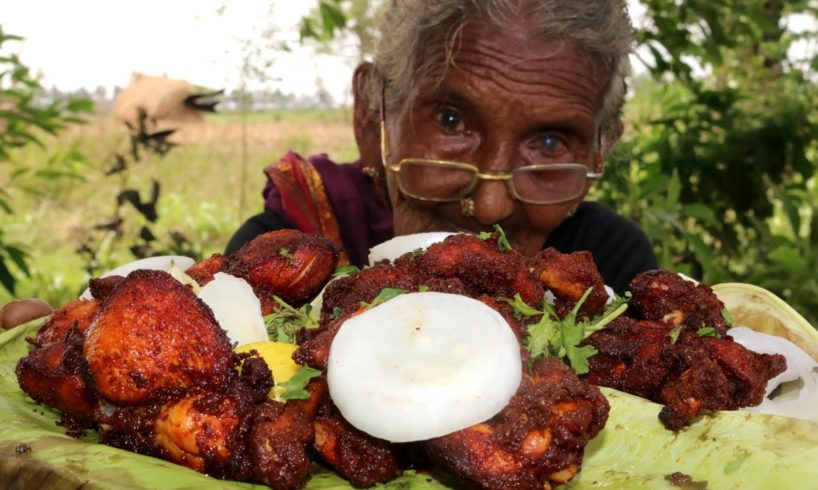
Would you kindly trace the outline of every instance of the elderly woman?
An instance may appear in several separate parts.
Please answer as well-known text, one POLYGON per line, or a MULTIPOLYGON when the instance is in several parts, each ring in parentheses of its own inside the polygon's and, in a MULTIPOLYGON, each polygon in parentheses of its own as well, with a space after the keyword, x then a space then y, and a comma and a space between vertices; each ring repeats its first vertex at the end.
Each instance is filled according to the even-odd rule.
POLYGON ((350 263, 363 265, 369 248, 395 235, 432 231, 486 231, 499 223, 514 247, 529 256, 548 246, 563 252, 590 250, 606 282, 621 293, 636 273, 657 267, 649 240, 637 226, 599 203, 582 202, 591 185, 603 175, 604 160, 622 133, 621 117, 632 32, 623 0, 394 0, 389 3, 380 30, 380 42, 374 61, 357 67, 353 80, 355 100, 354 129, 361 160, 353 164, 335 165, 324 154, 305 160, 292 152, 266 169, 265 211, 246 222, 229 242, 228 254, 259 233, 288 226, 328 236, 342 246, 350 263))

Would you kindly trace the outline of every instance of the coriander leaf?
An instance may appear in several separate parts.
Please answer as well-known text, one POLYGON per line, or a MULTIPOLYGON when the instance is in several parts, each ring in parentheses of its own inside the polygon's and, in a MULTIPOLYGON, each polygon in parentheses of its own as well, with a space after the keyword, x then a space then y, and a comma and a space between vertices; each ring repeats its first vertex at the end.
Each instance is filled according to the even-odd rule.
POLYGON ((680 333, 683 327, 682 325, 678 325, 668 332, 668 337, 670 337, 670 340, 671 344, 675 344, 677 341, 680 333))
POLYGON ((381 304, 399 295, 407 293, 407 291, 403 289, 397 288, 385 288, 370 302, 372 303, 360 302, 361 306, 369 309, 381 304))
POLYGON ((554 356, 558 354, 561 341, 561 335, 557 321, 552 319, 545 313, 539 321, 528 326, 528 336, 525 341, 525 346, 531 355, 532 360, 541 357, 545 357, 554 356))
POLYGON ((478 234, 478 238, 482 240, 487 240, 491 238, 493 234, 491 232, 487 232, 483 231, 485 232, 481 232, 478 234))
POLYGON ((335 320, 339 318, 343 315, 343 311, 342 309, 338 307, 334 307, 330 315, 333 320, 335 320))
POLYGON ((608 308, 593 321, 585 319, 578 321, 576 317, 581 307, 593 289, 588 288, 569 314, 561 320, 556 314, 553 307, 544 301, 543 306, 544 312, 539 311, 524 303, 519 296, 515 295, 514 301, 505 300, 515 308, 515 313, 520 317, 532 318, 536 315, 541 315, 539 319, 533 323, 527 325, 528 335, 524 345, 531 355, 531 360, 541 357, 554 356, 560 358, 569 365, 579 374, 586 374, 589 370, 589 364, 588 359, 597 353, 597 349, 589 345, 581 345, 582 341, 591 333, 602 328, 624 312, 627 308, 627 301, 621 301, 612 305, 613 309, 608 308))
POLYGON ((615 308, 611 309, 612 306, 616 306, 612 303, 598 316, 599 320, 596 320, 591 324, 585 327, 585 337, 587 337, 598 330, 601 330, 623 313, 628 309, 628 303, 622 303, 615 308))
POLYGON ((358 267, 354 265, 348 265, 344 266, 337 267, 334 271, 332 275, 333 278, 338 277, 349 275, 361 271, 358 267))
POLYGON ((281 248, 279 251, 279 255, 289 260, 290 261, 294 260, 294 257, 291 251, 286 248, 281 248))
POLYGON ((505 301, 514 308, 515 312, 525 316, 529 317, 537 315, 541 315, 545 312, 535 309, 523 301, 519 293, 515 293, 513 301, 505 298, 505 301))
POLYGON ((307 399, 310 397, 310 393, 305 389, 311 379, 320 375, 321 371, 303 365, 296 374, 287 381, 278 385, 286 390, 279 396, 283 400, 296 400, 307 399))
POLYGON ((576 317, 582 305, 593 290, 593 287, 589 287, 583 294, 569 313, 564 320, 569 323, 576 323, 576 317))
POLYGON ((291 306, 274 294, 273 298, 278 305, 277 309, 268 315, 264 317, 265 326, 270 337, 274 341, 289 343, 293 343, 293 338, 296 332, 302 328, 317 328, 318 324, 318 318, 313 314, 311 305, 307 304, 297 309, 291 306))
POLYGON ((590 371, 588 359, 593 356, 598 352, 596 348, 590 345, 582 346, 576 346, 566 347, 566 354, 572 367, 578 375, 586 374, 590 371))
POLYGON ((419 248, 414 249, 412 252, 411 258, 414 259, 415 259, 422 255, 424 251, 424 249, 419 247, 419 248))
POLYGON ((733 322, 731 315, 728 309, 726 307, 721 310, 721 315, 727 326, 732 326, 733 322))
POLYGON ((697 334, 702 337, 707 337, 720 338, 718 331, 713 327, 705 327, 698 328, 697 334))
POLYGON ((426 285, 420 285, 418 288, 418 292, 427 292, 429 291, 429 287, 426 285))
POLYGON ((499 224, 495 224, 494 229, 499 235, 498 242, 498 246, 501 251, 508 251, 512 250, 512 246, 509 242, 505 233, 501 226, 499 224))

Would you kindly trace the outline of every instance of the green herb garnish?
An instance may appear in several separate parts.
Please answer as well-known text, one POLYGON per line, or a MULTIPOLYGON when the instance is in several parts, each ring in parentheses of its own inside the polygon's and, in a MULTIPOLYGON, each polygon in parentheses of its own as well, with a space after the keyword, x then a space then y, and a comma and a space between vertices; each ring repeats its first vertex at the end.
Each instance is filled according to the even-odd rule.
POLYGON ((675 344, 676 343, 681 332, 683 327, 682 325, 678 325, 668 332, 668 336, 670 339, 671 344, 675 344))
POLYGON ((339 307, 334 307, 330 315, 333 320, 335 320, 339 318, 343 315, 343 310, 339 307))
POLYGON ((278 396, 283 400, 299 400, 310 398, 310 393, 305 389, 310 380, 320 375, 321 371, 303 365, 295 375, 287 381, 278 385, 286 390, 278 396))
POLYGON ((297 309, 291 306, 274 294, 273 299, 277 302, 278 306, 276 310, 264 317, 265 326, 269 335, 271 340, 286 343, 294 343, 293 338, 296 332, 302 328, 317 328, 318 324, 318 318, 313 314, 311 305, 307 304, 297 309))
POLYGON ((381 304, 399 295, 407 293, 407 291, 403 289, 397 288, 385 288, 369 303, 362 301, 360 303, 361 306, 369 309, 381 304))
POLYGON ((705 326, 698 329, 697 334, 702 337, 708 337, 719 338, 721 337, 717 330, 713 327, 709 327, 705 326))
POLYGON ((733 322, 731 315, 728 309, 726 307, 721 310, 721 315, 723 319, 725 322, 726 326, 732 326, 733 322))
POLYGON ((348 265, 344 266, 340 266, 335 269, 332 275, 333 278, 338 277, 349 275, 361 271, 358 267, 354 265, 348 265))
POLYGON ((590 334, 603 328, 627 309, 627 297, 608 306, 603 313, 593 320, 577 319, 578 312, 593 288, 588 288, 565 319, 559 319, 551 305, 543 300, 542 311, 534 308, 522 301, 519 294, 515 294, 514 299, 508 301, 520 318, 531 318, 540 316, 539 320, 527 325, 529 335, 525 342, 525 346, 531 355, 532 360, 541 357, 555 356, 561 359, 569 365, 579 374, 586 374, 589 370, 588 359, 598 352, 592 345, 580 346, 581 342, 590 334))
MULTIPOLYGON (((498 235, 498 247, 500 251, 508 251, 512 250, 512 247, 506 236, 505 232, 499 224, 494 224, 493 227, 495 231, 498 235)), ((487 240, 493 237, 494 233, 492 232, 480 232, 477 237, 483 240, 487 240)))
POLYGON ((291 262, 295 259, 292 253, 289 249, 285 248, 281 248, 279 251, 279 255, 287 259, 291 262))

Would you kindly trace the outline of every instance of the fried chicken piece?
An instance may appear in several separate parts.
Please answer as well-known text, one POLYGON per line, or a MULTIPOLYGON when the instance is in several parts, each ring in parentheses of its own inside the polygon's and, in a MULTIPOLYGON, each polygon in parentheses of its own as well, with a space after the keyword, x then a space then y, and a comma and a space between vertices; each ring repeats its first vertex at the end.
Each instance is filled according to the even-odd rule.
POLYGON ((353 427, 344 418, 328 398, 320 407, 314 423, 315 430, 314 451, 356 488, 369 487, 392 480, 401 474, 402 470, 399 463, 399 456, 396 446, 384 440, 375 438, 353 427))
POLYGON ((339 259, 339 248, 327 238, 316 235, 307 235, 295 230, 278 230, 261 235, 246 244, 229 257, 222 271, 247 280, 261 301, 263 314, 268 314, 277 307, 272 295, 278 296, 288 303, 296 305, 305 301, 318 292, 334 271, 339 259))
POLYGON ((384 261, 362 270, 352 275, 341 277, 328 284, 323 294, 321 317, 323 325, 333 316, 352 313, 359 309, 361 302, 370 303, 384 288, 392 288, 413 291, 417 290, 418 278, 409 269, 396 267, 389 263, 384 261))
POLYGON ((100 405, 94 414, 100 425, 100 441, 106 444, 138 453, 162 458, 218 478, 262 481, 276 490, 301 488, 309 473, 310 461, 308 451, 314 437, 312 422, 318 405, 326 394, 325 381, 313 380, 306 389, 311 393, 310 399, 281 403, 268 399, 268 393, 272 383, 272 373, 261 357, 251 356, 243 361, 241 375, 232 370, 224 384, 193 388, 182 396, 169 395, 157 401, 143 405, 123 407, 100 405))
POLYGON ((93 278, 89 280, 89 291, 93 298, 102 301, 126 278, 120 275, 113 275, 99 278, 93 278))
POLYGON ((256 415, 249 442, 249 452, 253 466, 255 478, 278 490, 285 490, 301 487, 309 473, 310 461, 307 449, 315 439, 315 429, 313 424, 318 408, 327 395, 326 378, 320 377, 310 381, 306 388, 311 396, 305 400, 289 401, 285 404, 275 403, 265 403, 256 415))
POLYGON ((222 393, 194 390, 193 394, 162 406, 154 422, 155 440, 160 453, 168 460, 217 477, 243 479, 249 477, 250 461, 242 461, 243 457, 244 436, 251 420, 248 416, 248 403, 234 392, 222 393))
POLYGON ((649 320, 640 321, 628 318, 618 318, 606 328, 591 335, 582 344, 594 346, 599 352, 589 359, 590 370, 586 378, 591 383, 621 390, 665 405, 659 415, 660 420, 669 430, 679 430, 690 424, 697 416, 721 410, 731 410, 759 404, 763 399, 767 382, 786 369, 786 362, 782 355, 759 354, 745 348, 728 337, 723 338, 703 337, 697 334, 681 335, 681 327, 649 320))
POLYGON ((541 302, 544 292, 542 286, 529 274, 528 259, 514 250, 501 251, 498 245, 497 236, 486 240, 470 234, 458 234, 447 237, 444 241, 430 245, 425 252, 416 256, 412 254, 404 255, 396 261, 396 265, 408 268, 425 277, 450 278, 460 279, 469 292, 469 296, 476 297, 482 294, 510 298, 519 293, 523 301, 530 305, 537 306, 541 302))
POLYGON ((215 253, 208 258, 202 260, 194 264, 185 271, 185 273, 197 282, 199 286, 203 286, 213 280, 216 273, 221 272, 227 263, 227 257, 219 253, 215 253))
POLYGON ((608 327, 589 336, 583 344, 594 346, 598 352, 588 359, 590 370, 585 379, 593 384, 621 390, 647 399, 656 400, 660 398, 659 391, 674 366, 675 356, 671 351, 674 343, 670 334, 673 327, 663 323, 651 321, 640 321, 630 318, 618 317, 608 327))
POLYGON ((639 274, 631 281, 629 288, 633 295, 632 305, 640 318, 668 323, 672 325, 684 325, 683 335, 695 334, 700 327, 713 327, 719 336, 725 336, 728 327, 721 313, 725 306, 716 296, 708 285, 693 283, 668 270, 654 270, 639 274))
POLYGON ((220 386, 225 382, 235 363, 229 339, 216 321, 211 310, 189 289, 165 272, 149 270, 138 270, 133 272, 107 297, 87 331, 83 351, 95 389, 102 398, 118 405, 132 405, 148 403, 168 393, 182 393, 196 386, 220 386))
POLYGON ((495 490, 512 489, 541 489, 567 482, 578 472, 583 458, 585 445, 604 427, 609 411, 609 404, 597 388, 579 379, 573 371, 554 358, 538 359, 524 374, 518 391, 503 410, 490 420, 439 438, 426 442, 426 451, 430 459, 479 488, 495 490))
POLYGON ((61 411, 76 420, 79 426, 89 426, 93 416, 93 412, 97 402, 97 395, 87 384, 83 375, 81 354, 83 337, 77 328, 71 328, 61 341, 51 342, 30 352, 18 361, 16 368, 16 374, 20 388, 34 400, 61 411))
POLYGON ((534 265, 533 273, 544 287, 552 292, 555 297, 555 308, 558 315, 563 319, 571 311, 588 289, 593 288, 580 308, 577 317, 593 317, 602 311, 608 299, 608 295, 605 289, 604 280, 598 271, 592 256, 589 252, 575 252, 567 254, 563 254, 550 246, 536 255, 533 261, 534 265))
POLYGON ((100 302, 94 299, 87 300, 79 299, 70 302, 55 311, 43 324, 38 330, 36 338, 31 343, 36 346, 44 346, 56 342, 62 343, 68 333, 72 328, 77 330, 80 334, 84 333, 96 314, 99 310, 100 302))
POLYGON ((164 459, 216 477, 246 480, 252 477, 251 462, 246 450, 248 434, 259 406, 249 389, 234 376, 218 391, 196 388, 179 397, 136 406, 122 407, 103 405, 95 412, 95 418, 99 422, 101 442, 119 448, 164 459))

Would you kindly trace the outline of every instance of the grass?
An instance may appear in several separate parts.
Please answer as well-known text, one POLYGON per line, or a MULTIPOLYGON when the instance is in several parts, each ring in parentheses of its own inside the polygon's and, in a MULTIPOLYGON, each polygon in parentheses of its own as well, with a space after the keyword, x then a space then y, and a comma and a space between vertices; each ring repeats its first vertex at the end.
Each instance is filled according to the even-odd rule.
MULTIPOLYGON (((28 146, 16 152, 12 163, 0 163, 0 178, 14 208, 14 214, 0 213, 0 226, 5 242, 16 244, 30 255, 30 278, 18 273, 19 280, 15 297, 39 297, 56 306, 75 298, 85 287, 89 276, 86 271, 87 260, 76 249, 89 238, 100 245, 100 271, 134 260, 127 248, 136 241, 142 224, 149 224, 156 237, 167 245, 171 231, 182 233, 194 246, 194 251, 203 256, 222 251, 233 231, 248 217, 262 210, 261 190, 264 184, 263 167, 291 149, 305 155, 324 151, 337 161, 349 161, 357 157, 351 125, 351 112, 343 109, 331 111, 287 111, 248 115, 245 119, 236 114, 219 114, 208 117, 203 123, 183 127, 173 136, 178 145, 163 157, 147 155, 121 175, 104 176, 116 153, 128 155, 129 139, 125 128, 108 117, 96 117, 84 125, 73 127, 59 136, 46 138, 44 147, 28 146), (116 209, 116 196, 124 188, 137 189, 144 200, 149 196, 152 178, 161 183, 157 222, 150 224, 129 206, 123 207, 124 233, 120 236, 93 229, 94 225, 112 217, 116 209)), ((0 305, 13 298, 0 287, 0 305)))

